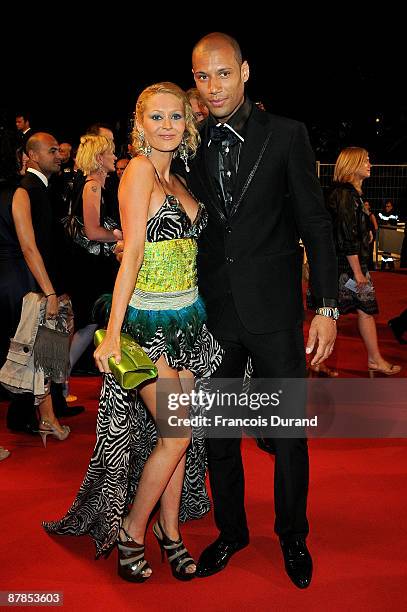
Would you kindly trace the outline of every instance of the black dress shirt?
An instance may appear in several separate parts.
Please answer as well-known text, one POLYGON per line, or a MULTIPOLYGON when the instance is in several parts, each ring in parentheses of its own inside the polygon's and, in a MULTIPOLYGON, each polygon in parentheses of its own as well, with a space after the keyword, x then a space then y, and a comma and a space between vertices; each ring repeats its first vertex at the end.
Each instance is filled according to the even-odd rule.
POLYGON ((252 103, 246 98, 244 102, 227 122, 223 123, 218 122, 214 116, 210 115, 208 120, 208 124, 210 132, 210 139, 208 143, 208 161, 210 174, 215 185, 218 196, 223 205, 226 215, 228 216, 233 205, 233 194, 236 184, 236 178, 239 166, 241 149, 244 142, 246 131, 246 124, 252 108, 252 103))

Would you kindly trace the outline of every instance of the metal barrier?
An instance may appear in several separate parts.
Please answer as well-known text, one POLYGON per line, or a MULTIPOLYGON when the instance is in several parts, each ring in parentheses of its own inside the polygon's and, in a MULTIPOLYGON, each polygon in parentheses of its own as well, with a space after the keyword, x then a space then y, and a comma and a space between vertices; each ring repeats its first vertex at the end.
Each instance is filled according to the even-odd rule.
MULTIPOLYGON (((383 209, 384 200, 391 200, 398 211, 407 215, 406 207, 407 205, 407 164, 373 164, 371 167, 371 174, 370 178, 365 180, 363 186, 364 195, 369 202, 372 211, 376 213, 383 209)), ((322 188, 325 189, 330 186, 332 182, 335 164, 323 163, 316 161, 317 173, 320 180, 322 188)))

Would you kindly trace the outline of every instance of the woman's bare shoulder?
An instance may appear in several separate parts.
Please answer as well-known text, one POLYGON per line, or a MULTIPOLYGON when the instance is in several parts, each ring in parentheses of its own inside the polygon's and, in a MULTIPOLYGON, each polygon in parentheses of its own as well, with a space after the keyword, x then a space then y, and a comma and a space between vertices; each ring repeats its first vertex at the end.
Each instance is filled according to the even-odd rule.
POLYGON ((131 159, 126 169, 126 173, 133 173, 142 174, 145 176, 153 176, 155 171, 154 166, 150 160, 143 155, 139 155, 131 159))
POLYGON ((85 182, 83 190, 85 194, 88 193, 101 193, 101 186, 99 182, 90 176, 85 182))
POLYGON ((12 202, 13 207, 22 203, 29 205, 30 205, 30 201, 28 192, 27 191, 24 187, 17 187, 14 192, 12 202))

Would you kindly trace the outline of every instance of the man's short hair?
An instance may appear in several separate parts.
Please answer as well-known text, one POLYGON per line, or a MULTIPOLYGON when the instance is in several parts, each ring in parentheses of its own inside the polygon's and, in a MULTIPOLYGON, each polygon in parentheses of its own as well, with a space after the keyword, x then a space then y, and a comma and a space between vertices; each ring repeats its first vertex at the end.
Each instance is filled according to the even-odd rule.
POLYGON ((86 134, 95 135, 100 135, 99 132, 100 128, 103 128, 109 130, 113 133, 113 130, 111 126, 106 123, 100 122, 96 122, 92 124, 86 129, 86 134))
POLYGON ((23 110, 15 113, 15 117, 17 118, 19 117, 23 117, 25 121, 29 121, 30 122, 31 117, 31 113, 27 111, 23 110))
POLYGON ((211 38, 215 38, 217 37, 225 39, 226 43, 227 41, 233 49, 238 64, 241 66, 243 62, 243 57, 241 48, 239 44, 235 38, 227 34, 219 32, 213 32, 208 34, 203 37, 197 42, 193 48, 193 54, 199 45, 205 44, 206 40, 210 41, 211 38))

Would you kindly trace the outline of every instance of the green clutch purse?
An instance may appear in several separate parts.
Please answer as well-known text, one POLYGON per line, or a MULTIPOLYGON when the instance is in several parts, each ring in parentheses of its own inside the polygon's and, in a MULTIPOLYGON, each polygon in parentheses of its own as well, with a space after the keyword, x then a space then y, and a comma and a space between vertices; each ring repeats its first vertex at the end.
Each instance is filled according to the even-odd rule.
MULTIPOLYGON (((129 334, 120 333, 121 362, 117 365, 114 358, 109 358, 108 363, 111 371, 115 378, 122 388, 127 389, 132 389, 138 386, 146 380, 156 378, 158 374, 157 368, 154 363, 134 339, 129 334)), ((96 348, 101 343, 106 334, 106 329, 97 329, 94 335, 94 341, 96 348)))

